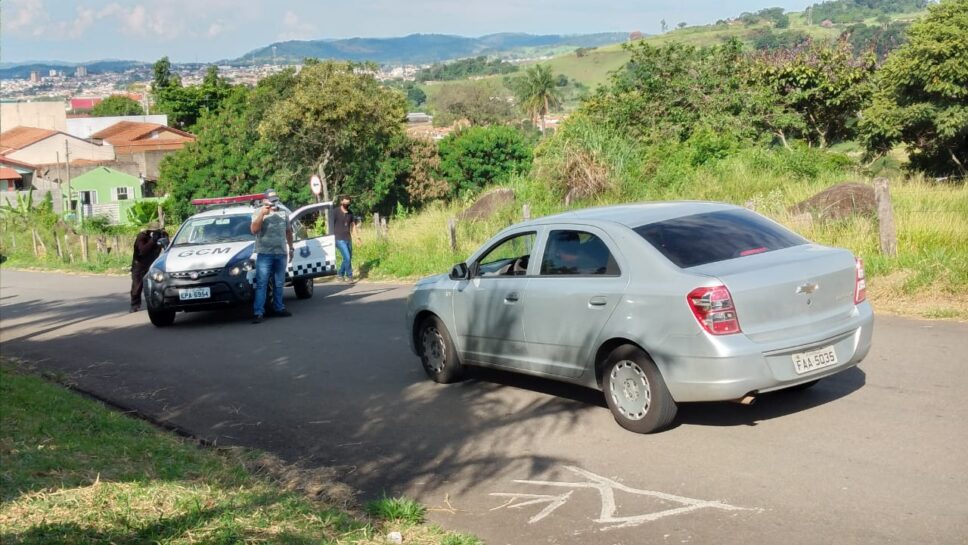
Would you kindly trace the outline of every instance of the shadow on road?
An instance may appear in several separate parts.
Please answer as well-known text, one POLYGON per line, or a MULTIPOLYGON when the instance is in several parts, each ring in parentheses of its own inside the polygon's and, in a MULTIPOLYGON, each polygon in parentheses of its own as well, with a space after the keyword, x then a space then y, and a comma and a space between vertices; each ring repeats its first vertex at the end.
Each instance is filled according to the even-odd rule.
POLYGON ((145 315, 117 312, 124 307, 124 294, 65 301, 9 301, 3 307, 4 329, 23 333, 4 343, 4 353, 36 361, 38 368, 109 401, 193 433, 217 445, 238 445, 272 452, 287 461, 309 467, 330 466, 341 470, 344 480, 370 497, 407 490, 411 494, 430 494, 443 489, 470 488, 496 477, 521 478, 542 474, 555 466, 573 464, 575 460, 529 454, 539 445, 571 430, 586 410, 598 410, 588 392, 554 383, 488 371, 459 384, 439 385, 428 380, 407 344, 401 297, 385 293, 399 288, 377 285, 352 286, 323 283, 310 300, 297 300, 287 291, 286 303, 295 317, 249 324, 247 310, 179 314, 173 327, 154 328, 145 315), (508 396, 504 385, 547 392, 553 396, 508 396), (68 323, 76 326, 59 335, 56 331, 68 323))
POLYGON ((866 382, 866 375, 861 369, 855 367, 824 379, 808 390, 796 391, 778 391, 760 395, 753 406, 745 406, 734 403, 692 403, 680 405, 678 414, 674 425, 735 426, 753 426, 760 422, 808 410, 845 397, 864 386, 866 382))

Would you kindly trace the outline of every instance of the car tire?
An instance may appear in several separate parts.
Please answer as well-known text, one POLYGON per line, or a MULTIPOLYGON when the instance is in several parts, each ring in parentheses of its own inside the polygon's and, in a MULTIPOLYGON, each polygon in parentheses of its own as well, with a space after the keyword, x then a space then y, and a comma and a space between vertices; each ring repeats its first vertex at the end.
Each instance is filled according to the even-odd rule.
POLYGON ((820 379, 816 379, 811 381, 803 383, 787 388, 786 391, 792 392, 803 391, 811 388, 820 382, 820 379))
POLYGON ((294 280, 292 284, 297 298, 302 299, 308 299, 313 296, 314 286, 313 278, 294 280))
POLYGON ((636 346, 626 345, 617 348, 609 355, 603 368, 602 385, 607 404, 618 424, 630 431, 646 434, 662 430, 671 423, 677 413, 677 405, 667 388, 659 370, 651 358, 643 351, 636 346))
POLYGON ((172 325, 175 319, 176 312, 173 310, 153 310, 149 308, 147 311, 151 323, 157 327, 166 327, 172 325))
POLYGON ((422 321, 417 332, 416 342, 422 365, 429 378, 436 382, 444 384, 458 381, 463 373, 463 367, 459 360, 457 353, 450 336, 442 321, 437 316, 430 316, 422 321))

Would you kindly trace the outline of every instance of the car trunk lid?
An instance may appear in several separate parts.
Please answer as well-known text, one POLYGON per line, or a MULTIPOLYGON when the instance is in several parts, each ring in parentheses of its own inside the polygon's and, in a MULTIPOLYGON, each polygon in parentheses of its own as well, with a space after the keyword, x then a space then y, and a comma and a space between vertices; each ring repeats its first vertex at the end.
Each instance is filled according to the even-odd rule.
POLYGON ((726 286, 731 294, 742 332, 756 342, 767 342, 781 338, 801 337, 816 332, 827 332, 842 322, 847 322, 853 312, 856 283, 856 261, 849 251, 810 244, 804 244, 783 249, 692 267, 689 271, 717 278, 726 286))

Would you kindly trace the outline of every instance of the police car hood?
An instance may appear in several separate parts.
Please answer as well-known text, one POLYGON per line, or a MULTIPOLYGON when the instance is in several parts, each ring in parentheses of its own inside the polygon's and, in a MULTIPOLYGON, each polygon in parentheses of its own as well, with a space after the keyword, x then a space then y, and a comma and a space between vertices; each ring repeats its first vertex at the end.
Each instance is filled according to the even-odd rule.
POLYGON ((254 247, 254 241, 241 241, 220 243, 176 246, 169 249, 165 257, 165 272, 177 272, 212 269, 225 267, 228 263, 241 260, 250 256, 254 247))

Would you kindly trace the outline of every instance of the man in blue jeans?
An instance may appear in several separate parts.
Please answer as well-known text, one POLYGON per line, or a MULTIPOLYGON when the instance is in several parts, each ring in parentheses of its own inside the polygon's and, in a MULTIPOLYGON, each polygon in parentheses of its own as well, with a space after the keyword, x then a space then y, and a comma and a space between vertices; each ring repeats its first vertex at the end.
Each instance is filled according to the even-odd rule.
POLYGON ((283 299, 285 275, 289 259, 293 250, 293 234, 289 224, 289 218, 286 209, 280 205, 277 193, 270 188, 265 194, 261 207, 253 213, 250 229, 256 238, 254 251, 257 255, 256 266, 256 283, 253 307, 253 324, 262 323, 264 317, 268 284, 271 278, 273 289, 273 308, 276 316, 285 317, 291 316, 284 306, 283 299))
POLYGON ((353 282, 352 261, 352 235, 355 228, 354 217, 349 208, 351 200, 347 195, 340 198, 340 206, 334 211, 333 218, 333 233, 337 250, 341 253, 342 262, 337 272, 337 280, 342 281, 353 282))

